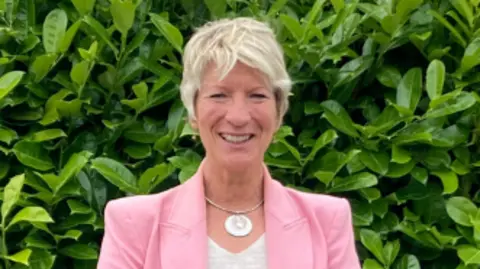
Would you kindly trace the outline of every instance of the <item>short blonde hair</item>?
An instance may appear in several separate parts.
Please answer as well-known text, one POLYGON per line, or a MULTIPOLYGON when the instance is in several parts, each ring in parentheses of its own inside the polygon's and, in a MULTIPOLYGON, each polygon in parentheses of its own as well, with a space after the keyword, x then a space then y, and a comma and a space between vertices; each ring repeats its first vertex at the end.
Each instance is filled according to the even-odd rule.
POLYGON ((282 48, 278 42, 272 29, 265 23, 246 17, 238 17, 231 19, 222 19, 209 22, 197 29, 194 34, 185 46, 183 58, 183 76, 180 88, 181 99, 188 113, 189 119, 196 119, 194 110, 196 94, 200 86, 205 67, 212 61, 216 64, 220 73, 220 79, 224 78, 235 65, 239 61, 264 73, 273 89, 277 100, 277 109, 281 120, 288 109, 288 99, 291 89, 292 82, 286 69, 282 48))

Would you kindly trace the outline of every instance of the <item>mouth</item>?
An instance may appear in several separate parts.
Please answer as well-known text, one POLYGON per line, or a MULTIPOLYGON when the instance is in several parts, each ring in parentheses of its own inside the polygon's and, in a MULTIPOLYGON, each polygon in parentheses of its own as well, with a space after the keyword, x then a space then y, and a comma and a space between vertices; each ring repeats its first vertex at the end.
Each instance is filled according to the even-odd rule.
POLYGON ((221 136, 223 140, 227 142, 237 144, 241 144, 247 142, 253 138, 255 136, 251 134, 236 135, 221 133, 220 134, 220 138, 221 136))

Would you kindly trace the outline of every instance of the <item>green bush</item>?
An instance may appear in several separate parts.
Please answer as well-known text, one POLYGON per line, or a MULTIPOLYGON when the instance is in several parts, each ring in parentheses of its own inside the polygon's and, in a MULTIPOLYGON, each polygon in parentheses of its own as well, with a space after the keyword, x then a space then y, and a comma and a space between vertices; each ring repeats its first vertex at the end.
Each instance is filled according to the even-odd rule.
POLYGON ((272 24, 284 48, 290 73, 295 81, 290 110, 265 157, 273 175, 286 185, 303 190, 346 197, 351 201, 359 253, 365 269, 480 268, 480 182, 478 178, 480 163, 480 99, 477 93, 480 82, 480 13, 478 0, 424 1, 420 0, 332 1, 296 0, 196 0, 169 1, 137 0, 0 0, 1 23, 0 30, 0 177, 2 184, 0 269, 95 268, 103 231, 103 209, 108 200, 124 196, 159 192, 181 183, 194 173, 203 155, 202 147, 185 121, 186 114, 179 98, 182 47, 194 28, 211 19, 223 17, 252 16, 272 24))

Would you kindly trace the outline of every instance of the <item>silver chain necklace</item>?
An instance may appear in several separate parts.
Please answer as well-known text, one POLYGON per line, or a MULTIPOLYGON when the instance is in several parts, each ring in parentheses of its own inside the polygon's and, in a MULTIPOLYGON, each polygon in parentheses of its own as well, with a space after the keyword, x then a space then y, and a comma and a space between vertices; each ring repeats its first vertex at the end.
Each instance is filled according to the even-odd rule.
POLYGON ((237 237, 242 237, 246 236, 252 232, 253 226, 252 221, 248 218, 247 214, 256 210, 263 204, 264 200, 263 200, 251 209, 240 211, 230 210, 223 207, 215 203, 211 200, 209 198, 205 197, 208 203, 221 210, 229 213, 234 215, 229 216, 225 221, 224 226, 227 232, 231 235, 237 237))

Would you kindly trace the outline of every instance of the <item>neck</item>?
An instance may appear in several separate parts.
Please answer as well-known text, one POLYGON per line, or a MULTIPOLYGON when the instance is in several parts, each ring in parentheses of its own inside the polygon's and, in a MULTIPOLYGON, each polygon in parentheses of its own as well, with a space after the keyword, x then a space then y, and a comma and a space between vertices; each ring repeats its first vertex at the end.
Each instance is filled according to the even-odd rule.
POLYGON ((232 210, 242 210, 253 207, 263 199, 263 167, 261 163, 255 166, 251 166, 247 169, 243 169, 243 171, 233 170, 213 162, 207 159, 205 163, 203 175, 204 179, 205 195, 215 203, 232 210))

